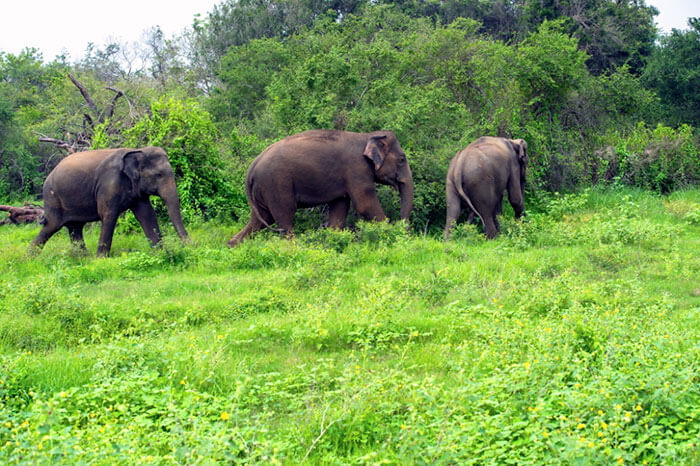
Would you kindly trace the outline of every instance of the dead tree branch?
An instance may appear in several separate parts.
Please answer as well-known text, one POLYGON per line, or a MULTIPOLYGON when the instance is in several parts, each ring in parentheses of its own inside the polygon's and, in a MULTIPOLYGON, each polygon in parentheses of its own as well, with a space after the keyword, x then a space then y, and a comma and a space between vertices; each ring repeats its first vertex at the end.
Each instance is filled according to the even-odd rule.
POLYGON ((29 204, 25 204, 24 207, 15 207, 7 205, 0 205, 0 211, 5 211, 9 213, 9 216, 2 219, 0 219, 0 225, 9 224, 32 223, 40 220, 44 213, 44 209, 40 207, 29 204))
POLYGON ((40 142, 44 142, 54 144, 56 147, 67 150, 71 154, 76 152, 74 145, 58 139, 47 137, 39 137, 38 140, 40 142))
POLYGON ((78 88, 88 105, 95 114, 98 115, 99 111, 97 106, 88 93, 84 86, 74 77, 68 72, 68 76, 75 86, 78 88))
MULTIPOLYGON (((77 88, 90 109, 83 114, 82 129, 65 129, 66 134, 63 139, 52 138, 38 133, 38 141, 54 144, 57 148, 65 150, 69 153, 79 152, 90 148, 96 125, 105 123, 109 119, 113 117, 116 106, 120 98, 123 97, 132 105, 127 95, 121 90, 111 87, 104 88, 115 93, 109 104, 105 106, 102 112, 97 105, 81 82, 71 74, 67 72, 67 75, 71 81, 77 88)), ((109 125, 108 132, 115 132, 114 125, 109 125)))
POLYGON ((106 87, 106 89, 115 92, 115 96, 114 96, 110 105, 106 108, 105 113, 104 119, 108 119, 112 117, 118 99, 124 95, 123 91, 110 87, 106 87))

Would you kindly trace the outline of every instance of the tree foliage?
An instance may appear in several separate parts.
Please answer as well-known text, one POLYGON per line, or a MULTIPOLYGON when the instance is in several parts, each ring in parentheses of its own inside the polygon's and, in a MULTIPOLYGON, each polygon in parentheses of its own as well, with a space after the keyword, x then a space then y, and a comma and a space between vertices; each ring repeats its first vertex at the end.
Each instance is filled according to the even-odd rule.
POLYGON ((662 37, 659 46, 652 55, 644 72, 643 79, 650 88, 656 91, 662 101, 666 119, 670 124, 677 125, 683 122, 691 123, 696 127, 700 126, 700 64, 700 18, 690 18, 689 23, 689 29, 684 31, 674 29, 670 35, 662 37))
POLYGON ((47 102, 46 96, 50 95, 65 66, 55 62, 44 66, 41 55, 36 49, 26 49, 18 55, 0 53, 0 198, 27 196, 34 193, 43 185, 39 171, 47 156, 47 150, 38 146, 34 132, 51 113, 52 102, 47 102))

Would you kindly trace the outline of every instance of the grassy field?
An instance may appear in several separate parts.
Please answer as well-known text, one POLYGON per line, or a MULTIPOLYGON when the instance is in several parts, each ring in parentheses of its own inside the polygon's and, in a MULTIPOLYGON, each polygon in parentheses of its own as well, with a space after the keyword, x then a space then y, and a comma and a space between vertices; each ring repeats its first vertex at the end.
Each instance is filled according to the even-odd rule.
POLYGON ((690 190, 663 197, 640 191, 615 190, 553 196, 531 201, 529 218, 517 224, 506 210, 501 237, 487 243, 473 226, 459 226, 452 240, 406 233, 400 226, 361 223, 355 231, 308 231, 287 242, 267 232, 231 251, 223 245, 237 227, 214 224, 191 225, 192 245, 185 246, 167 236, 161 249, 151 249, 142 233, 116 232, 111 258, 95 259, 97 225, 86 232, 89 254, 71 248, 65 231, 53 238, 39 255, 29 255, 26 250, 38 227, 0 227, 0 461, 4 463, 211 463, 215 462, 341 464, 468 464, 472 463, 699 464, 700 451, 700 191, 690 190))

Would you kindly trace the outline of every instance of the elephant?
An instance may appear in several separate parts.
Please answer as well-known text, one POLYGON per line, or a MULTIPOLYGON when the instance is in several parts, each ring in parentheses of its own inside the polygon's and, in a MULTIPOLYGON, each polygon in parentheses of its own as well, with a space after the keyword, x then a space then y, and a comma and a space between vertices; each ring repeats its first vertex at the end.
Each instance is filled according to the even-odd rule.
POLYGON ((250 220, 244 228, 228 241, 227 246, 233 247, 255 232, 276 222, 279 231, 287 236, 293 236, 293 219, 297 208, 328 204, 329 212, 328 227, 340 229, 344 228, 351 201, 360 216, 368 220, 384 221, 386 217, 378 199, 375 183, 388 185, 399 191, 400 200, 400 217, 407 220, 413 207, 414 186, 410 167, 398 140, 392 131, 379 131, 368 133, 359 133, 335 130, 310 130, 283 138, 268 147, 249 165, 246 180, 246 192, 251 212, 250 220))
POLYGON ((119 214, 127 209, 131 210, 143 229, 146 236, 154 246, 159 243, 161 236, 156 214, 149 200, 149 195, 159 195, 165 203, 170 218, 179 237, 186 242, 189 238, 182 220, 180 204, 173 171, 165 151, 158 147, 146 147, 137 149, 122 148, 88 151, 71 154, 62 160, 48 175, 43 186, 44 211, 43 226, 31 245, 40 248, 64 225, 68 230, 71 240, 84 250, 83 228, 86 222, 101 220, 101 228, 97 252, 97 257, 109 254, 114 230, 119 214))
POLYGON ((444 232, 445 238, 449 238, 451 230, 460 214, 463 203, 470 209, 469 219, 476 215, 481 219, 487 239, 495 238, 500 229, 497 217, 501 212, 503 193, 507 188, 509 200, 514 210, 516 219, 524 214, 524 188, 526 180, 526 170, 528 161, 527 144, 523 139, 510 139, 495 137, 481 137, 456 154, 449 165, 446 183, 446 223, 444 232))

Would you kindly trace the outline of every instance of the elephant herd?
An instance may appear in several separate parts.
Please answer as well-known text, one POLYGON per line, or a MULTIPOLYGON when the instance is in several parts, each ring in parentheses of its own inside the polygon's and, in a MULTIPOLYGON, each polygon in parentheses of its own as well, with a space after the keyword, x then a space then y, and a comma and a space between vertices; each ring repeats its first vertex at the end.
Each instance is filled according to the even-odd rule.
MULTIPOLYGON (((410 166, 395 134, 391 131, 364 133, 324 130, 311 130, 283 138, 268 147, 250 164, 246 179, 246 192, 251 212, 248 224, 227 242, 230 248, 266 226, 289 236, 293 235, 293 221, 296 209, 326 204, 329 208, 328 227, 343 229, 351 203, 363 219, 382 221, 386 218, 378 199, 375 183, 391 186, 399 192, 401 218, 408 220, 413 206, 414 186, 410 166)), ((84 249, 83 228, 86 222, 101 220, 101 228, 97 251, 98 256, 109 254, 117 218, 124 211, 131 210, 154 246, 160 241, 160 231, 155 212, 149 200, 152 194, 162 198, 177 233, 183 241, 189 239, 182 220, 174 173, 165 151, 157 146, 137 149, 112 149, 73 153, 61 161, 47 177, 43 189, 45 211, 41 229, 31 245, 40 248, 64 225, 68 230, 71 240, 84 249)), ((468 208, 470 220, 476 215, 481 219, 487 238, 493 238, 499 231, 497 217, 501 212, 502 196, 506 189, 517 218, 522 215, 525 178, 528 159, 526 141, 492 137, 481 137, 456 154, 449 166, 446 184, 447 215, 445 233, 447 239, 463 207, 468 208)))

